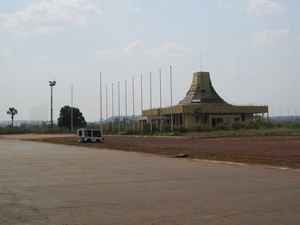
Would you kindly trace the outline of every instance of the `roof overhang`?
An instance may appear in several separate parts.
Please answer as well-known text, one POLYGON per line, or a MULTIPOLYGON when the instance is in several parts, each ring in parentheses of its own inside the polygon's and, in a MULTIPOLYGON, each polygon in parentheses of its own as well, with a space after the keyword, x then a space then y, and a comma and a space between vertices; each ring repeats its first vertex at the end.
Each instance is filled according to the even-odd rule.
POLYGON ((143 116, 147 116, 150 117, 167 115, 174 114, 179 114, 183 113, 188 114, 200 113, 217 114, 251 114, 268 113, 269 111, 268 106, 236 106, 228 104, 218 104, 202 103, 198 103, 200 104, 178 105, 159 109, 145 110, 143 112, 143 116))

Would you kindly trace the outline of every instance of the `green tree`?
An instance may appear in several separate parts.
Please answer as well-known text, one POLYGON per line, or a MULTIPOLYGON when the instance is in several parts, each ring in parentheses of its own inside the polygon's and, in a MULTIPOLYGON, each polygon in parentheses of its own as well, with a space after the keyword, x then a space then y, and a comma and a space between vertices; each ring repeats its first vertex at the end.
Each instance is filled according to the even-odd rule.
POLYGON ((11 126, 13 129, 14 125, 14 118, 17 113, 18 115, 18 112, 16 108, 12 107, 10 107, 7 112, 8 116, 9 114, 11 118, 11 126))
POLYGON ((58 126, 62 128, 67 128, 71 130, 71 120, 73 117, 73 128, 77 128, 86 127, 87 124, 83 115, 78 108, 76 108, 68 106, 63 106, 60 111, 60 115, 58 119, 58 126))

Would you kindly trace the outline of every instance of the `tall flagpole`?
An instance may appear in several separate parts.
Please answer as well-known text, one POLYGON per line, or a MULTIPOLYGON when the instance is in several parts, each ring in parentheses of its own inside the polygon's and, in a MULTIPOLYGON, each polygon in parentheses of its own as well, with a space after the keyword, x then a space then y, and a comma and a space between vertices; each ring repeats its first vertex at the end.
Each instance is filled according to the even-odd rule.
POLYGON ((125 130, 127 130, 127 126, 128 112, 128 95, 127 80, 125 80, 125 90, 124 88, 125 92, 125 122, 124 127, 125 125, 125 130))
POLYGON ((173 73, 172 68, 172 64, 170 67, 170 97, 171 113, 171 132, 175 131, 174 130, 174 120, 173 116, 174 118, 173 112, 174 114, 173 109, 173 79, 172 75, 173 77, 172 71, 173 73))
POLYGON ((150 109, 154 108, 153 107, 152 100, 152 74, 150 71, 150 78, 149 76, 150 82, 149 80, 150 86, 150 109))
POLYGON ((141 103, 140 101, 141 105, 141 115, 143 111, 143 76, 141 73, 140 78, 140 83, 141 81, 140 85, 140 89, 141 101, 140 99, 141 103))
POLYGON ((71 132, 73 132, 74 128, 73 114, 74 112, 73 107, 74 109, 73 99, 74 91, 74 87, 72 83, 71 85, 71 132))
POLYGON ((159 81, 160 95, 160 108, 159 112, 160 118, 160 134, 162 131, 162 124, 163 126, 162 122, 163 122, 161 113, 162 105, 162 69, 160 69, 159 72, 159 77, 160 83, 159 81))
POLYGON ((103 134, 103 104, 102 89, 102 74, 100 71, 100 91, 99 89, 100 93, 100 125, 101 131, 103 134))
POLYGON ((135 84, 134 75, 132 78, 132 127, 134 131, 135 129, 135 117, 134 119, 135 115, 135 84))
MULTIPOLYGON (((140 92, 141 96, 141 116, 143 113, 143 76, 141 73, 140 78, 140 82, 141 82, 140 86, 140 90, 141 94, 140 92)), ((141 121, 140 127, 142 134, 143 132, 143 121, 141 121)))
POLYGON ((112 132, 113 134, 114 120, 114 85, 112 82, 111 89, 111 113, 112 119, 111 117, 112 121, 112 132))
MULTIPOLYGON (((149 81, 150 85, 150 94, 149 92, 150 96, 150 109, 151 111, 153 107, 152 102, 152 74, 150 71, 150 78, 149 76, 150 82, 149 81)), ((152 119, 150 117, 150 128, 151 134, 153 131, 152 119)))
POLYGON ((121 104, 120 106, 121 102, 120 104, 121 99, 119 98, 121 98, 120 91, 120 82, 119 80, 117 86, 118 84, 118 134, 120 134, 121 130, 121 104))
POLYGON ((135 116, 135 81, 133 76, 132 78, 132 108, 133 106, 132 111, 132 115, 135 116))
MULTIPOLYGON (((106 99, 106 107, 105 105, 106 113, 106 123, 107 125, 108 115, 108 104, 109 106, 108 97, 108 87, 106 84, 106 97, 105 95, 106 99)), ((106 127, 107 129, 107 126, 106 127)))
POLYGON ((108 100, 108 87, 106 84, 106 97, 105 95, 106 99, 106 108, 105 106, 106 112, 106 121, 108 118, 108 103, 109 105, 108 100))

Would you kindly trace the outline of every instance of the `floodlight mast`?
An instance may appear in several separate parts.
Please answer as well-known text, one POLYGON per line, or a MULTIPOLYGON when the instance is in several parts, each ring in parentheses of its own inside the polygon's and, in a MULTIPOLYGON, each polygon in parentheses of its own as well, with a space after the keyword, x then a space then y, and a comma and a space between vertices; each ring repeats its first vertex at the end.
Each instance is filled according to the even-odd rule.
POLYGON ((49 84, 51 92, 51 98, 50 103, 51 109, 50 111, 51 115, 51 119, 50 124, 51 122, 51 128, 53 128, 53 87, 56 86, 56 81, 49 81, 49 84))

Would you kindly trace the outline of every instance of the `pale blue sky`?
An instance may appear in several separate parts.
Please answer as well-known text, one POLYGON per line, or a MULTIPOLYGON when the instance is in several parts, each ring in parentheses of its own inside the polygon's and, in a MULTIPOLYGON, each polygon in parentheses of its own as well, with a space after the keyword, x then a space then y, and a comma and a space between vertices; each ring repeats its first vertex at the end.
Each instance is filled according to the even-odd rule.
MULTIPOLYGON (((99 101, 98 78, 101 70, 103 74, 103 83, 111 86, 112 82, 121 81, 123 93, 123 82, 143 73, 145 77, 144 102, 146 108, 149 104, 147 81, 149 72, 153 72, 154 94, 154 105, 158 106, 158 69, 162 67, 164 74, 164 106, 169 104, 167 68, 171 63, 174 67, 174 84, 176 101, 184 97, 192 78, 192 73, 201 69, 210 71, 213 82, 218 92, 229 102, 235 104, 269 104, 272 115, 287 114, 300 114, 299 92, 300 72, 298 61, 300 57, 299 1, 293 0, 156 0, 149 1, 143 0, 11 0, 0 2, 0 72, 1 76, 0 91, 1 96, 0 111, 0 120, 8 119, 5 113, 8 106, 15 106, 20 110, 19 119, 49 119, 49 96, 48 79, 56 79, 55 96, 55 104, 56 116, 61 106, 70 103, 70 86, 72 82, 75 87, 75 102, 89 121, 97 120, 99 116, 99 101)), ((136 87, 138 92, 139 80, 136 87)), ((139 95, 135 100, 139 102, 139 95)))

